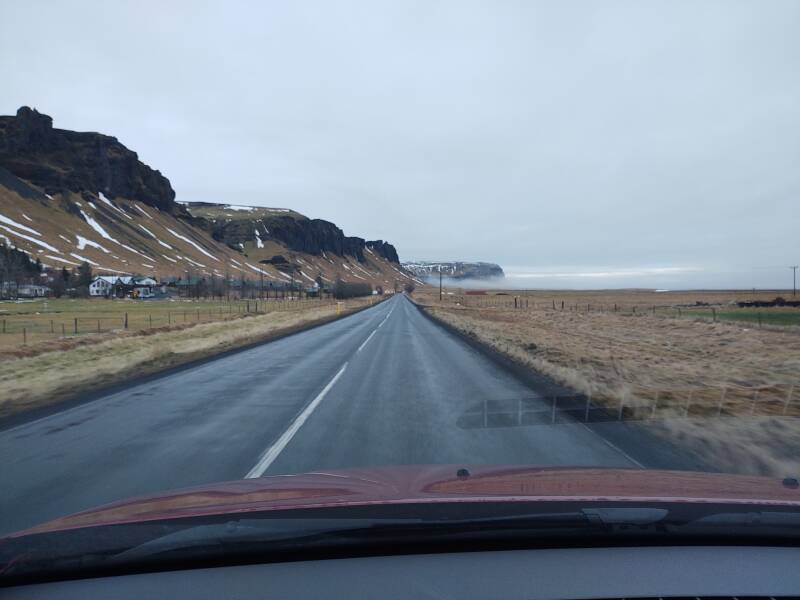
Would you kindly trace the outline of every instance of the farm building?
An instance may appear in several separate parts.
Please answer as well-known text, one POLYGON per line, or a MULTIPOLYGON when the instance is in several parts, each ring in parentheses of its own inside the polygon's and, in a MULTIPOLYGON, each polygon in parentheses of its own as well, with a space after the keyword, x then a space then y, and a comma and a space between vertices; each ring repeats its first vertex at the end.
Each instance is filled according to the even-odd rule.
POLYGON ((139 276, 98 276, 92 282, 89 287, 90 296, 99 297, 113 297, 122 298, 126 297, 139 298, 149 298, 154 297, 158 283, 154 278, 139 276))

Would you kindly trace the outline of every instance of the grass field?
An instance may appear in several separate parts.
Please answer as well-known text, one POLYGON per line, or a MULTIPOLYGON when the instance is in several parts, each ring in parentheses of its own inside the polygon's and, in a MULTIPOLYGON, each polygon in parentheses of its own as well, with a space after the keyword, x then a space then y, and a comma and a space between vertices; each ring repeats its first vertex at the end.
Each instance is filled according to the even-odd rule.
POLYGON ((783 308, 776 307, 770 308, 749 309, 747 308, 727 311, 718 311, 713 315, 709 315, 709 310, 699 311, 687 311, 684 316, 704 318, 715 318, 725 321, 736 321, 750 323, 758 325, 783 326, 800 326, 800 309, 794 308, 783 308))
MULTIPOLYGON (((800 458, 790 458, 768 449, 763 440, 783 440, 778 446, 795 449, 800 441, 800 330, 797 326, 800 308, 737 309, 730 304, 739 298, 751 299, 752 293, 732 292, 509 292, 500 295, 470 296, 449 289, 440 303, 437 290, 424 289, 415 291, 413 298, 435 317, 583 395, 613 417, 651 423, 648 427, 709 459, 723 470, 736 463, 748 464, 753 472, 781 474, 788 466, 800 470, 800 458)), ((762 299, 774 299, 775 293, 762 294, 762 299)))
POLYGON ((180 299, 158 300, 140 300, 91 298, 87 299, 40 299, 28 301, 0 301, 0 358, 14 356, 21 351, 27 354, 46 348, 48 342, 69 337, 92 335, 113 335, 126 331, 138 331, 189 324, 229 320, 245 314, 260 314, 269 312, 299 310, 312 306, 330 305, 332 301, 325 299, 289 300, 246 300, 216 301, 180 299))
MULTIPOLYGON (((96 391, 105 385, 138 377, 248 344, 261 341, 307 326, 336 318, 373 304, 377 300, 371 297, 350 299, 339 304, 323 301, 288 302, 286 306, 272 306, 267 312, 234 314, 221 320, 181 323, 139 330, 119 330, 99 334, 86 334, 46 340, 36 346, 7 352, 0 362, 0 417, 63 400, 87 391, 96 391)), ((70 316, 83 310, 108 304, 81 301, 64 306, 74 309, 70 316)), ((143 311, 138 316, 150 314, 143 311)))

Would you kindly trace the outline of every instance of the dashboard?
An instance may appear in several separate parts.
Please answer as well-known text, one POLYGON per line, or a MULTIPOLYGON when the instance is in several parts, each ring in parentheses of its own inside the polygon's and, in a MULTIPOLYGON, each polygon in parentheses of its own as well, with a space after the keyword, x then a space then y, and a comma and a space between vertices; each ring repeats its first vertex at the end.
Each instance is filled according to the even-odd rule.
POLYGON ((34 598, 87 599, 189 598, 193 599, 315 598, 500 598, 553 599, 701 597, 783 597, 800 595, 800 548, 774 547, 697 547, 656 547, 525 550, 369 557, 212 568, 141 574, 48 583, 0 589, 0 597, 15 600, 34 598))

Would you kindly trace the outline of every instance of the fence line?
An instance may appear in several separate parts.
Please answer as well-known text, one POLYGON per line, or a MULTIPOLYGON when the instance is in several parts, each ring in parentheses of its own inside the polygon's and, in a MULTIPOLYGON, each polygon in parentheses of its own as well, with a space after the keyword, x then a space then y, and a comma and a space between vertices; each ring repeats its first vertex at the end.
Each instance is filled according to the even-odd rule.
POLYGON ((60 317, 57 313, 34 315, 24 313, 3 316, 0 326, 0 347, 25 346, 36 342, 82 335, 123 331, 144 331, 155 328, 186 324, 219 322, 240 318, 247 315, 263 315, 275 312, 296 311, 311 307, 336 306, 338 301, 334 299, 292 299, 288 298, 239 300, 200 307, 188 306, 195 302, 184 300, 170 305, 170 310, 147 310, 145 305, 130 305, 131 311, 86 311, 85 315, 76 316, 74 312, 60 317), (181 306, 184 301, 187 306, 181 306))
POLYGON ((784 386, 764 386, 749 388, 738 386, 727 386, 718 390, 718 401, 709 406, 697 399, 698 392, 706 392, 712 388, 705 390, 686 390, 682 392, 671 390, 665 393, 679 401, 674 405, 663 404, 665 394, 657 391, 650 402, 634 401, 621 397, 612 403, 609 398, 593 398, 591 394, 558 395, 547 398, 519 398, 508 400, 483 400, 464 412, 458 419, 458 425, 463 428, 485 428, 507 426, 562 424, 573 422, 650 421, 674 418, 720 418, 738 416, 800 417, 800 404, 794 394, 796 386, 792 384, 784 386), (731 389, 749 394, 750 400, 743 404, 732 402, 728 393, 731 389), (764 391, 779 391, 781 395, 776 404, 774 398, 758 399, 764 391))

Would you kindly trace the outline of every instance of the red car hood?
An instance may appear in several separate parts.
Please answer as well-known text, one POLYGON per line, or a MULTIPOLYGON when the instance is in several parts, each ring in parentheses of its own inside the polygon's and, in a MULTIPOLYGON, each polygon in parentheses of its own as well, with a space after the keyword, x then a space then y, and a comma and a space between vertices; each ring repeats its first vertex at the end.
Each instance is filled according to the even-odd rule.
POLYGON ((458 466, 438 466, 375 468, 247 479, 135 498, 55 520, 8 537, 88 527, 201 516, 303 508, 406 503, 555 501, 620 501, 706 503, 800 506, 800 490, 774 478, 670 471, 580 468, 555 468, 485 467, 469 468, 470 476, 457 477, 458 466))

